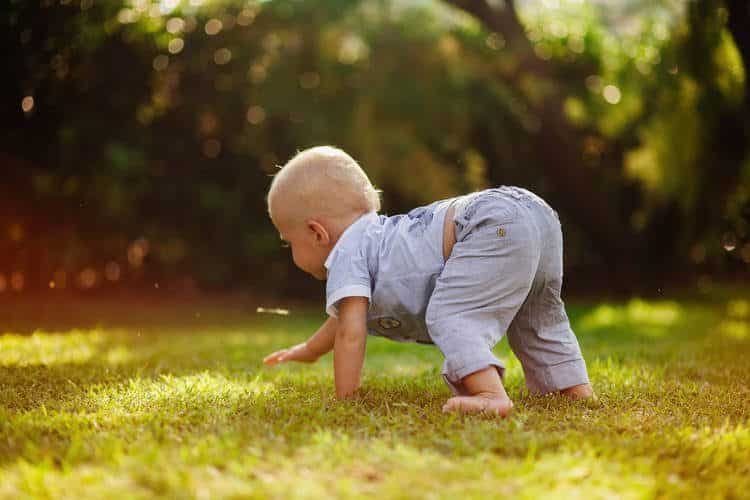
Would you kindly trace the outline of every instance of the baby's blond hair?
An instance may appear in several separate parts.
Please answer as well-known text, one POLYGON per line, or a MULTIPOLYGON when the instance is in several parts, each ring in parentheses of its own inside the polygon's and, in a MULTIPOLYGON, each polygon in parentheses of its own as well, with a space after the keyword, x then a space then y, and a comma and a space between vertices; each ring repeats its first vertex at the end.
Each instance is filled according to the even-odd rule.
POLYGON ((330 146, 318 146, 301 151, 285 164, 274 177, 267 196, 268 211, 272 220, 277 221, 274 217, 279 207, 283 206, 284 219, 291 223, 301 223, 305 217, 320 216, 336 219, 354 214, 380 210, 380 200, 379 191, 374 188, 364 171, 354 159, 341 149, 330 146))

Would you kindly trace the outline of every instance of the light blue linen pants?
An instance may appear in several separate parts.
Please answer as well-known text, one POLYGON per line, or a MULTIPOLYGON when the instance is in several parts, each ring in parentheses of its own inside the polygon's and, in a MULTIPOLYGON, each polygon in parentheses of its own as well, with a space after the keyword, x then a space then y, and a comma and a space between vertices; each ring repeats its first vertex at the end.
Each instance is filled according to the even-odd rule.
POLYGON ((540 394, 556 391, 589 382, 586 367, 576 336, 572 330, 560 295, 563 275, 562 260, 562 233, 557 213, 535 194, 521 188, 504 186, 467 195, 457 200, 454 218, 457 241, 438 279, 427 308, 425 319, 430 337, 445 356, 442 372, 445 381, 455 394, 467 394, 461 382, 465 376, 493 365, 504 375, 504 365, 491 351, 506 332, 511 348, 522 364, 529 392, 540 394))

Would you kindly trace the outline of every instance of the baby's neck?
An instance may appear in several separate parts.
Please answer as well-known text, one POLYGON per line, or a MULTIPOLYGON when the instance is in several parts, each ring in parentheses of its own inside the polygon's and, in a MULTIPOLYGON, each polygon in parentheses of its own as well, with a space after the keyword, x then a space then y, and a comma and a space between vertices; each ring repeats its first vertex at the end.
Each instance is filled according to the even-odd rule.
POLYGON ((349 227, 363 215, 368 212, 356 212, 351 214, 339 217, 335 219, 330 219, 326 221, 329 226, 329 230, 331 235, 331 246, 333 247, 345 231, 349 227))

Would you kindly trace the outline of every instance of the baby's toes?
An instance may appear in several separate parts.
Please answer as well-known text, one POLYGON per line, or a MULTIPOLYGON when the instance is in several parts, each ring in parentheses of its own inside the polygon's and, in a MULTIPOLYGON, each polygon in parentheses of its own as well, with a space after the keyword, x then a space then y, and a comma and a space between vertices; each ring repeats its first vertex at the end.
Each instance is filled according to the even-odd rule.
POLYGON ((453 397, 446 401, 443 406, 442 409, 443 412, 449 412, 458 409, 457 403, 454 401, 458 398, 453 397))
POLYGON ((488 405, 485 411, 496 414, 502 417, 506 417, 511 411, 513 407, 513 403, 508 398, 503 400, 490 400, 488 405))
POLYGON ((483 409, 476 398, 465 396, 456 396, 449 399, 443 406, 443 412, 457 411, 468 412, 477 412, 483 409))
POLYGON ((457 396, 449 399, 443 407, 443 412, 458 411, 465 413, 480 413, 484 412, 490 414, 494 414, 503 417, 507 416, 510 412, 513 406, 512 402, 508 399, 490 399, 482 397, 472 396, 457 396))

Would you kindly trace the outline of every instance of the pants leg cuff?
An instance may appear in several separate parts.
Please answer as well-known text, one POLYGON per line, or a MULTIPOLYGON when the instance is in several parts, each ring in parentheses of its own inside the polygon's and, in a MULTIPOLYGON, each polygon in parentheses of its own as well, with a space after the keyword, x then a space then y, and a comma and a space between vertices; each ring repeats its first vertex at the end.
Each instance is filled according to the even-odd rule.
POLYGON ((560 391, 578 385, 590 383, 584 359, 577 359, 555 365, 541 368, 533 374, 526 374, 527 387, 531 393, 538 394, 543 394, 560 391))

